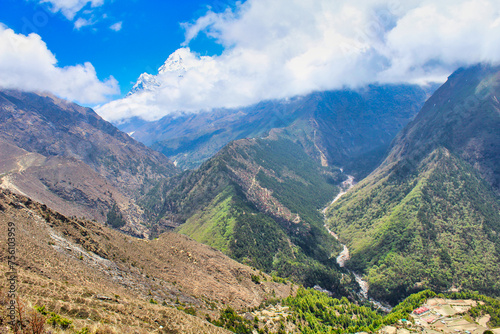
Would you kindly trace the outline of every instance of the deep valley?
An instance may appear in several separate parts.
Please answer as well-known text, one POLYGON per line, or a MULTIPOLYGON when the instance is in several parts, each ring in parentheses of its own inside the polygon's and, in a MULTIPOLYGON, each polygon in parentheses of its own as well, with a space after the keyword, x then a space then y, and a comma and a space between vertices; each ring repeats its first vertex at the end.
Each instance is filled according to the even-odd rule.
POLYGON ((500 327, 500 194, 499 182, 500 124, 500 68, 482 64, 457 70, 438 90, 414 85, 372 85, 359 89, 322 92, 280 101, 269 101, 240 109, 222 109, 147 122, 132 119, 116 127, 89 109, 48 94, 0 90, 0 224, 3 248, 12 227, 15 231, 15 267, 8 262, 10 253, 2 249, 0 267, 7 279, 16 268, 17 306, 16 324, 8 324, 9 286, 4 279, 0 285, 0 332, 11 333, 223 333, 377 333, 415 331, 433 333, 435 322, 418 325, 406 321, 424 321, 414 310, 437 300, 461 304, 462 325, 487 330, 500 327))

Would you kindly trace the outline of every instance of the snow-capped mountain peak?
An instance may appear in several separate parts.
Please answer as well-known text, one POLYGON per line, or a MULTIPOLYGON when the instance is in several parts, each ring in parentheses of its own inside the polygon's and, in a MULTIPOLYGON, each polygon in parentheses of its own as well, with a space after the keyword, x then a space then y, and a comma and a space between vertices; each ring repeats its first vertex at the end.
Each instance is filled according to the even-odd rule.
POLYGON ((156 76, 146 73, 142 73, 135 84, 127 95, 131 95, 139 91, 151 91, 160 86, 161 84, 156 78, 156 76))
POLYGON ((159 74, 169 72, 181 72, 186 71, 185 59, 189 56, 190 50, 185 48, 181 48, 183 49, 179 49, 170 55, 163 65, 158 70, 159 74))
POLYGON ((171 78, 173 77, 180 78, 185 74, 188 69, 194 67, 196 64, 196 57, 191 52, 189 48, 181 48, 172 53, 165 62, 158 70, 158 74, 154 75, 146 73, 142 73, 133 87, 127 96, 144 91, 152 91, 158 88, 162 85, 162 77, 167 76, 171 78))

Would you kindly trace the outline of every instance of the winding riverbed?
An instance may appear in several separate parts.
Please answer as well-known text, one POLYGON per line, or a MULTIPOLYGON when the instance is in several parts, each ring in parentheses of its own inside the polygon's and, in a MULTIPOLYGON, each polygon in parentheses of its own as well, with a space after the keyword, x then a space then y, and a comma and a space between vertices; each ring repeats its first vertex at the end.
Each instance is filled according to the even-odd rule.
MULTIPOLYGON (((347 270, 354 275, 356 281, 360 287, 359 297, 372 303, 376 307, 385 312, 390 312, 392 308, 382 304, 382 303, 373 299, 368 296, 369 285, 368 282, 364 281, 361 276, 351 270, 347 270)), ((323 213, 324 217, 325 225, 324 225, 327 230, 335 239, 339 240, 339 236, 328 228, 327 224, 326 213, 327 209, 344 195, 356 184, 352 175, 348 175, 348 179, 341 183, 341 190, 329 205, 323 209, 323 213)), ((343 249, 341 253, 337 256, 336 261, 340 267, 344 267, 346 263, 350 258, 349 248, 344 244, 341 243, 343 249)))

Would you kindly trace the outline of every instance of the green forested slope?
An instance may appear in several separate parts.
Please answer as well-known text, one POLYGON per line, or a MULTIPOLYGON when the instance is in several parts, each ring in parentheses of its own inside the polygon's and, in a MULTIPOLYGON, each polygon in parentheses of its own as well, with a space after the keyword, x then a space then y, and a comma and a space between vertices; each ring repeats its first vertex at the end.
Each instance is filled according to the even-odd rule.
POLYGON ((373 296, 395 303, 413 291, 430 288, 442 291, 452 288, 469 289, 495 295, 500 295, 500 201, 498 196, 496 175, 498 167, 495 162, 498 158, 499 136, 493 129, 500 124, 500 114, 497 109, 498 69, 479 66, 457 72, 431 97, 417 117, 395 140, 385 162, 365 180, 328 210, 328 224, 349 246, 352 258, 347 265, 365 275, 370 284, 370 292, 373 296))
POLYGON ((444 149, 439 149, 431 154, 414 173, 403 172, 397 164, 389 176, 363 185, 329 210, 329 222, 334 230, 340 231, 341 237, 349 243, 352 259, 347 263, 351 268, 366 273, 370 286, 370 291, 374 296, 395 302, 412 291, 427 288, 443 290, 453 287, 475 290, 490 294, 498 294, 500 290, 500 242, 497 233, 500 229, 500 203, 492 190, 467 163, 459 160, 444 149))
MULTIPOLYGON (((417 308, 423 305, 431 298, 445 298, 458 300, 471 299, 480 302, 476 305, 458 316, 471 320, 488 314, 491 318, 487 325, 494 329, 500 325, 500 300, 469 291, 438 294, 431 290, 426 290, 410 295, 392 309, 390 313, 386 314, 376 311, 368 305, 362 305, 350 301, 346 298, 333 298, 324 293, 311 289, 299 288, 296 294, 280 301, 284 305, 289 306, 288 317, 279 319, 280 331, 273 331, 255 321, 253 323, 236 314, 233 310, 229 308, 221 312, 221 318, 213 323, 239 333, 252 333, 254 329, 259 328, 259 333, 296 333, 313 334, 320 333, 324 334, 357 333, 361 332, 374 333, 379 333, 384 326, 390 325, 397 326, 401 319, 411 319, 410 314, 417 308), (283 328, 294 330, 287 331, 283 328)), ((419 331, 412 327, 413 332, 419 331)))
POLYGON ((345 177, 337 168, 322 167, 305 153, 301 145, 285 139, 268 138, 236 141, 230 144, 218 154, 195 171, 187 172, 174 181, 170 179, 143 198, 143 205, 148 208, 150 217, 159 224, 169 221, 179 225, 178 231, 222 251, 237 260, 283 277, 288 277, 310 286, 317 284, 340 294, 340 274, 332 254, 338 250, 339 246, 323 227, 323 218, 320 211, 338 192, 337 184, 345 177))

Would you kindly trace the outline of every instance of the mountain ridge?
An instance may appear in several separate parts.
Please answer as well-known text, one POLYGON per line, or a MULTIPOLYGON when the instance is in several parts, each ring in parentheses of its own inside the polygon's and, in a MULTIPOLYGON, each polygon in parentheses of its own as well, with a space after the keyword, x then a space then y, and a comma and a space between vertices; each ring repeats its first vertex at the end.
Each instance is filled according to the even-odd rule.
POLYGON ((496 187, 496 179, 487 177, 495 172, 499 141, 498 128, 500 117, 494 97, 498 92, 499 67, 480 65, 470 68, 458 70, 426 103, 421 112, 395 139, 385 161, 365 179, 327 210, 328 226, 350 247, 351 259, 346 265, 364 274, 370 284, 372 295, 396 303, 402 297, 420 289, 433 288, 439 291, 455 288, 476 290, 495 295, 499 295, 498 274, 500 217, 500 201, 496 187), (478 88, 490 90, 488 94, 477 97, 478 88), (484 144, 471 147, 470 142, 484 144), (492 166, 490 174, 484 173, 492 166))
POLYGON ((145 122, 137 118, 116 125, 121 129, 140 141, 169 157, 184 169, 196 168, 232 140, 263 137, 278 129, 303 138, 302 143, 307 149, 309 154, 319 161, 323 157, 324 161, 334 165, 348 165, 354 170, 359 163, 357 156, 373 154, 372 161, 366 166, 360 175, 365 174, 374 168, 396 134, 417 112, 429 94, 434 90, 434 85, 424 89, 418 86, 406 85, 374 85, 354 90, 346 90, 319 92, 278 101, 264 101, 252 106, 234 109, 217 109, 206 112, 166 116, 156 122, 145 122))
POLYGON ((439 144, 446 146, 477 167, 483 177, 499 191, 500 187, 500 173, 498 161, 492 156, 484 156, 489 152, 500 152, 500 136, 497 130, 500 125, 498 119, 500 104, 497 97, 500 83, 499 76, 500 66, 490 66, 482 63, 469 68, 462 68, 453 73, 445 84, 428 100, 415 120, 394 139, 391 155, 411 155, 410 151, 417 152, 426 152, 433 149, 439 144), (417 148, 421 139, 427 146, 417 148), (410 145, 403 146, 397 144, 404 141, 410 145), (419 131, 422 127, 427 127, 427 131, 419 131), (482 112, 481 117, 477 115, 480 108, 482 112), (487 144, 496 146, 486 148, 487 144))
POLYGON ((34 198, 70 216, 83 216, 106 223, 108 211, 117 206, 124 214, 125 219, 118 224, 130 234, 146 236, 150 233, 144 223, 142 209, 135 203, 140 194, 146 192, 159 180, 176 174, 178 171, 165 156, 146 147, 104 120, 91 109, 82 107, 47 94, 28 93, 12 90, 1 90, 0 95, 0 139, 2 163, 0 172, 3 186, 34 198))
POLYGON ((243 139, 231 143, 196 170, 184 172, 175 179, 167 180, 144 198, 142 204, 152 221, 163 229, 174 228, 198 241, 216 247, 237 260, 282 277, 290 277, 299 282, 307 282, 311 287, 318 283, 338 295, 344 288, 340 282, 340 274, 331 253, 339 246, 324 228, 320 209, 330 201, 338 191, 336 184, 343 178, 340 171, 331 167, 323 167, 305 153, 299 144, 286 139, 243 139))

